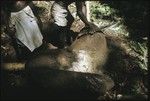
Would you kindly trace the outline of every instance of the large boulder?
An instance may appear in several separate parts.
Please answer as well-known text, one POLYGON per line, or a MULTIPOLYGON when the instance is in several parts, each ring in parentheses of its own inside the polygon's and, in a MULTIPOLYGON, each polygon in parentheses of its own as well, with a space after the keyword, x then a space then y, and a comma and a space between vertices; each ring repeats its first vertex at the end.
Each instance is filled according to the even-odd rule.
POLYGON ((75 61, 73 61, 72 66, 69 70, 82 72, 97 73, 102 71, 104 69, 102 68, 106 61, 108 54, 108 49, 106 39, 103 33, 99 32, 96 32, 91 35, 92 34, 87 34, 80 37, 75 40, 69 48, 71 51, 75 56, 75 61))
POLYGON ((104 74, 103 73, 103 68, 102 68, 106 61, 108 52, 106 40, 104 35, 100 32, 96 32, 91 35, 87 34, 82 36, 78 38, 73 42, 71 46, 66 49, 57 49, 45 50, 44 52, 40 52, 32 57, 31 59, 26 62, 25 67, 27 74, 28 77, 31 84, 29 85, 36 85, 39 87, 48 88, 46 89, 50 92, 54 92, 55 91, 57 95, 61 95, 65 93, 70 95, 71 97, 75 96, 78 98, 82 96, 84 98, 97 98, 98 96, 102 96, 114 86, 114 83, 112 79, 108 76, 104 74), (62 92, 60 93, 58 94, 58 92, 62 92))

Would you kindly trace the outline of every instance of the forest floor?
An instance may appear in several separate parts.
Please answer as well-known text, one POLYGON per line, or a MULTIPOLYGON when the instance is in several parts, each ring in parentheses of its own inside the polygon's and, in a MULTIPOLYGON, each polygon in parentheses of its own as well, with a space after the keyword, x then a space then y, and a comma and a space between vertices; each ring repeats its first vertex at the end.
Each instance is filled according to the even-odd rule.
MULTIPOLYGON (((148 75, 147 69, 144 68, 148 66, 146 66, 142 68, 140 67, 138 62, 139 62, 140 57, 144 59, 148 56, 147 55, 146 51, 141 47, 140 46, 140 42, 138 45, 132 40, 126 37, 129 34, 123 34, 125 31, 126 27, 118 24, 118 22, 114 22, 116 23, 112 26, 108 28, 102 30, 106 36, 109 49, 110 50, 109 54, 109 58, 105 67, 109 76, 111 76, 115 83, 115 86, 109 94, 109 98, 112 99, 142 99, 146 100, 148 96, 148 75), (141 50, 142 51, 144 55, 139 55, 139 50, 141 50), (116 29, 120 29, 123 28, 122 32, 116 29), (137 47, 136 48, 133 46, 137 45, 137 47), (138 51, 137 49, 138 46, 138 51)), ((9 37, 5 33, 1 33, 1 38, 2 42, 1 47, 2 51, 1 52, 3 58, 1 59, 1 63, 11 63, 6 67, 15 67, 18 69, 10 69, 10 71, 5 71, 2 73, 4 84, 2 84, 2 87, 6 87, 8 86, 15 87, 24 86, 26 83, 26 81, 24 69, 24 65, 25 61, 20 62, 16 62, 18 61, 15 56, 16 54, 9 37)), ((45 23, 49 21, 50 17, 50 10, 46 8, 52 7, 46 2, 42 2, 44 3, 37 4, 42 22, 45 23)), ((84 24, 78 19, 76 19, 72 26, 71 30, 78 32, 84 27, 84 24)), ((111 22, 104 20, 100 21, 104 23, 100 25, 102 26, 111 22)), ((2 30, 6 26, 1 26, 2 30)))

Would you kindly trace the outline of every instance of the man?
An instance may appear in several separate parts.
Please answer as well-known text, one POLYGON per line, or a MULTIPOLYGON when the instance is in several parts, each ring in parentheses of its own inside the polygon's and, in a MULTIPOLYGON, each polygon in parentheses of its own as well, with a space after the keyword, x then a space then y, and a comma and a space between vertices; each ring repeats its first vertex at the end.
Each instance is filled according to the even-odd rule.
POLYGON ((51 10, 52 14, 52 18, 54 19, 55 28, 53 32, 54 32, 55 35, 51 37, 55 37, 52 39, 51 39, 54 44, 59 48, 64 48, 66 44, 68 45, 72 44, 71 43, 70 37, 72 36, 71 33, 73 33, 70 29, 71 26, 74 20, 74 19, 69 10, 68 11, 68 7, 71 3, 75 2, 76 7, 77 9, 77 13, 81 20, 85 23, 85 27, 91 32, 98 30, 98 27, 90 22, 88 22, 86 15, 86 7, 85 2, 81 1, 55 1, 52 6, 51 10), (54 42, 58 41, 57 42, 57 43, 54 42))
POLYGON ((16 49, 18 58, 21 59, 26 59, 26 57, 30 56, 30 53, 42 45, 43 37, 40 30, 41 26, 41 22, 38 16, 34 7, 34 4, 30 1, 3 1, 4 6, 3 9, 5 13, 6 19, 6 23, 5 21, 6 26, 6 30, 9 35, 10 35, 13 40, 13 44, 15 49, 16 49))

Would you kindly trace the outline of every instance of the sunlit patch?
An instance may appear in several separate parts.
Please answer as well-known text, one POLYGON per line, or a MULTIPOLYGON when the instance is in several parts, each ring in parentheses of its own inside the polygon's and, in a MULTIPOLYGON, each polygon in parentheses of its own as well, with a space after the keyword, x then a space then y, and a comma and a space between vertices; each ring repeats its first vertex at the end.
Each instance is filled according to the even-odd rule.
POLYGON ((92 73, 94 71, 92 67, 92 59, 90 55, 89 55, 87 51, 83 50, 79 50, 78 54, 77 55, 77 61, 76 61, 72 63, 72 68, 68 69, 71 71, 84 72, 88 72, 92 73))

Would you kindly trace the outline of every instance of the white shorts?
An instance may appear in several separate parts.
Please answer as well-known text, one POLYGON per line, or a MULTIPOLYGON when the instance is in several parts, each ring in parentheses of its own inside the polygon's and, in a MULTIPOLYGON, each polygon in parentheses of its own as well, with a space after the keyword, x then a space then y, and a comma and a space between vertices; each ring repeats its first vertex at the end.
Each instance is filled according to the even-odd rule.
POLYGON ((68 12, 66 8, 64 7, 63 7, 57 3, 54 3, 52 7, 52 15, 54 19, 55 22, 53 22, 59 26, 67 26, 67 22, 68 22, 67 18, 68 12))
POLYGON ((29 50, 32 51, 36 48, 42 45, 43 36, 42 35, 40 31, 39 27, 37 23, 37 20, 32 11, 30 7, 28 6, 26 7, 22 10, 18 12, 15 12, 11 13, 11 24, 14 25, 15 25, 16 30, 16 34, 15 34, 18 39, 27 47, 28 47, 29 50))

